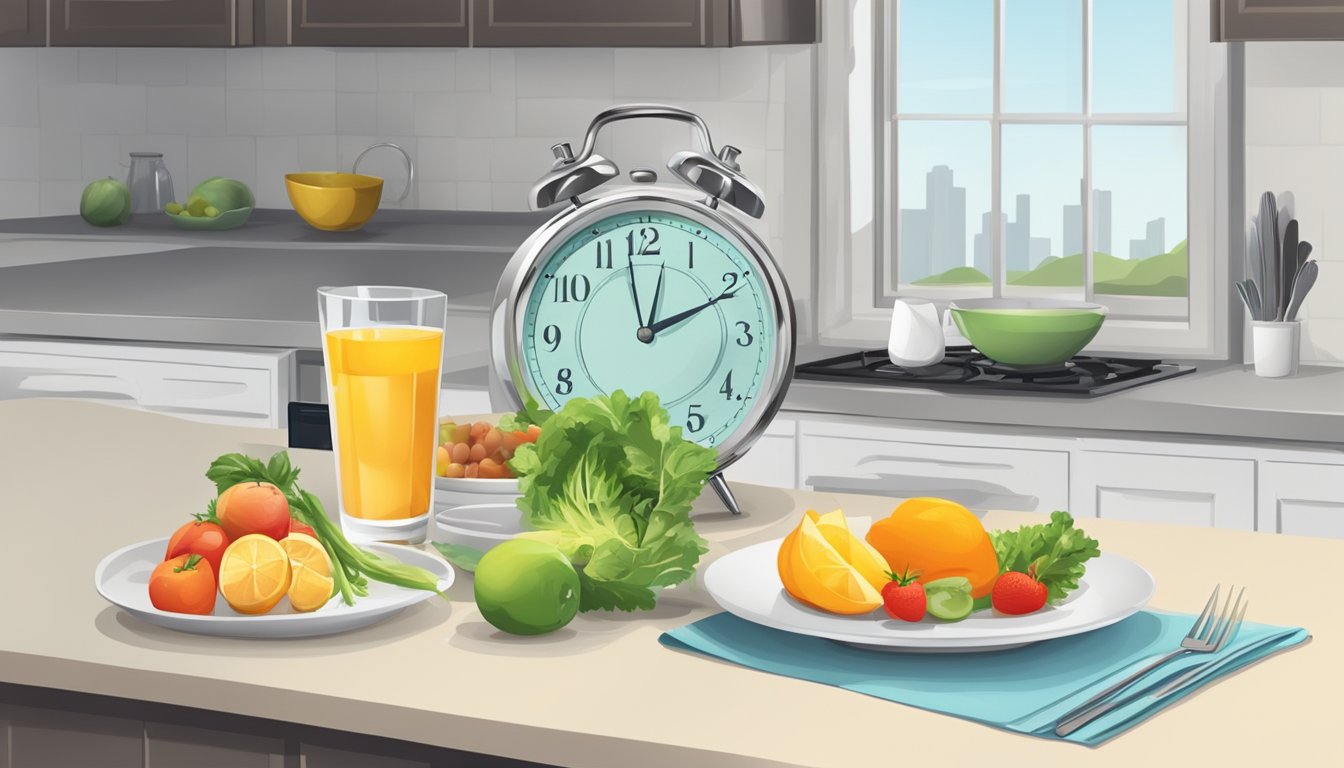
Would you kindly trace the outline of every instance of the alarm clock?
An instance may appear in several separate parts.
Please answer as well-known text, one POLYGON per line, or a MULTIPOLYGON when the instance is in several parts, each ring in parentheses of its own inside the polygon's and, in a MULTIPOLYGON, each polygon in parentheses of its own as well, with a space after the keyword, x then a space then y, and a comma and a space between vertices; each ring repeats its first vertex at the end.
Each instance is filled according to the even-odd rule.
POLYGON ((566 205, 519 246, 500 279, 491 311, 491 386, 493 407, 520 408, 530 399, 554 411, 572 397, 589 397, 621 390, 634 397, 647 390, 656 393, 685 438, 718 450, 718 470, 710 482, 733 514, 741 512, 720 472, 748 451, 780 407, 792 375, 796 321, 787 285, 772 255, 741 217, 759 218, 765 209, 760 191, 740 173, 737 148, 725 144, 715 152, 706 123, 695 113, 667 105, 634 104, 611 107, 593 118, 577 157, 567 142, 553 145, 554 165, 532 188, 530 204, 535 209, 566 205), (621 176, 615 163, 593 152, 600 130, 612 122, 636 118, 670 119, 691 125, 705 151, 678 151, 666 164, 677 185, 659 184, 651 169, 631 170, 629 187, 599 189, 621 176))

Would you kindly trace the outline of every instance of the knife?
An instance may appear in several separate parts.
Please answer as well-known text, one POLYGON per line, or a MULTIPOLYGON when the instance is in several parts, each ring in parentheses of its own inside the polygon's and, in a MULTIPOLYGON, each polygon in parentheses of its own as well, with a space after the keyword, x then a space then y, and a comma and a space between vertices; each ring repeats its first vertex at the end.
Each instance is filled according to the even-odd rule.
POLYGON ((1260 251, 1260 278, 1259 285, 1263 306, 1263 317, 1270 319, 1276 318, 1279 312, 1278 268, 1280 261, 1280 250, 1277 203, 1274 193, 1267 191, 1261 196, 1258 224, 1260 251))
POLYGON ((1298 249, 1299 233, 1298 221, 1292 218, 1287 224, 1281 246, 1279 261, 1277 265, 1279 282, 1278 303, 1276 318, 1280 322, 1286 319, 1286 311, 1291 299, 1292 290, 1297 270, 1296 258, 1298 249))

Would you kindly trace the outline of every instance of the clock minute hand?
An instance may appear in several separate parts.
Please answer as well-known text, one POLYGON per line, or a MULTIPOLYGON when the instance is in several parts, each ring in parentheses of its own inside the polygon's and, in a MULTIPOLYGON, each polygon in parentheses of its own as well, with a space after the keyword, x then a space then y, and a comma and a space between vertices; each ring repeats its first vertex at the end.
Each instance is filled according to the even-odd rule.
POLYGON ((644 316, 640 304, 635 276, 633 270, 633 262, 632 255, 628 253, 628 273, 630 289, 632 294, 635 309, 639 328, 643 330, 644 324, 644 316))
POLYGON ((720 301, 734 296, 736 291, 722 293, 716 297, 704 303, 657 322, 648 327, 651 332, 656 333, 693 316, 720 301))

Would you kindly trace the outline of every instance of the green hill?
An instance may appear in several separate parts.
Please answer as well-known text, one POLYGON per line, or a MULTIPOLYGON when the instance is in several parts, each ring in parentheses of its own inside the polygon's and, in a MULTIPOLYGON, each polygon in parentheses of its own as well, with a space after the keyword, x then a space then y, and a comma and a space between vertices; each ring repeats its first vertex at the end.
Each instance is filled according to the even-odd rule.
MULTIPOLYGON (((1129 260, 1098 252, 1094 253, 1094 290, 1096 294, 1180 297, 1188 296, 1188 244, 1183 240, 1169 252, 1140 260, 1129 260)), ((1049 257, 1030 272, 1008 272, 1008 284, 1018 286, 1065 287, 1082 285, 1084 274, 1083 253, 1063 257, 1049 257)), ((913 284, 927 286, 988 284, 991 278, 974 268, 962 266, 918 280, 913 284)))
POLYGON ((990 278, 976 268, 963 266, 954 268, 940 274, 931 276, 915 281, 914 285, 961 285, 984 284, 990 283, 990 278))
POLYGON ((1182 241, 1169 252, 1135 262, 1132 270, 1126 275, 1117 279, 1102 280, 1099 275, 1093 286, 1096 294, 1177 297, 1188 297, 1188 241, 1182 241))

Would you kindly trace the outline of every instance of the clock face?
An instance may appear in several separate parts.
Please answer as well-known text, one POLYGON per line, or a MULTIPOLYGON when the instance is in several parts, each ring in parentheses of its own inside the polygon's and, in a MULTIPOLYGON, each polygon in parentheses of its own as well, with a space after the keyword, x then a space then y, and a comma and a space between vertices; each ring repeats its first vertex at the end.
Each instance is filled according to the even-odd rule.
POLYGON ((674 424, 683 425, 683 436, 707 446, 721 445, 735 432, 761 396, 777 346, 773 296, 753 259, 705 224, 676 214, 648 210, 617 214, 591 223, 559 245, 540 267, 525 301, 521 335, 524 373, 532 393, 554 410, 572 397, 589 397, 622 389, 633 397, 647 390, 656 392, 674 424))

